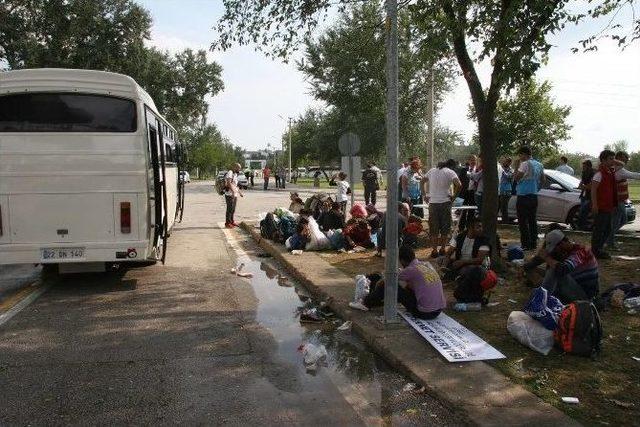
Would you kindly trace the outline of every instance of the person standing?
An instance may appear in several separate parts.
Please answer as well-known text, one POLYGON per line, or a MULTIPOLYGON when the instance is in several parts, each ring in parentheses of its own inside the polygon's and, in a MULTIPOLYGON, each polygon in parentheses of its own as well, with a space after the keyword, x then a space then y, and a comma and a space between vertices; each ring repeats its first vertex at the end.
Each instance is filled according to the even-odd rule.
POLYGON ((625 204, 629 197, 628 179, 640 179, 640 173, 632 172, 626 169, 625 167, 629 160, 629 155, 624 151, 618 151, 614 157, 618 164, 614 167, 615 173, 617 196, 617 204, 612 217, 612 229, 607 242, 607 246, 609 250, 618 250, 615 244, 615 234, 627 223, 626 206, 625 204))
POLYGON ((280 168, 278 172, 279 176, 280 186, 280 188, 285 189, 286 183, 287 172, 285 168, 280 168))
POLYGON ((581 203, 577 223, 577 227, 580 231, 586 228, 588 215, 591 209, 591 185, 592 179, 595 173, 591 159, 585 159, 582 163, 582 167, 581 180, 578 188, 581 190, 580 199, 581 203))
POLYGON ((429 170, 425 176, 424 181, 424 186, 425 202, 429 204, 428 208, 429 212, 428 216, 430 237, 432 248, 431 256, 434 257, 438 254, 438 247, 440 246, 443 253, 451 233, 452 225, 451 209, 453 200, 458 193, 462 185, 454 169, 456 165, 454 159, 449 159, 447 162, 429 170), (450 190, 453 185, 453 191, 450 190))
POLYGON ((516 188, 517 199, 516 206, 521 245, 524 250, 531 250, 536 249, 538 233, 537 220, 538 197, 537 194, 545 181, 544 168, 541 163, 533 159, 531 149, 527 146, 523 146, 518 151, 520 164, 513 177, 517 183, 516 188))
POLYGON ((254 183, 255 171, 252 169, 250 169, 249 172, 249 178, 251 186, 254 187, 254 183))
POLYGON ((241 165, 236 162, 225 175, 224 193, 226 205, 225 224, 225 228, 230 228, 237 227, 234 218, 238 197, 243 197, 243 196, 238 187, 238 174, 241 169, 241 165))
POLYGON ((372 163, 368 163, 365 169, 362 174, 362 179, 364 191, 365 206, 370 204, 375 206, 376 202, 376 192, 379 188, 378 183, 378 175, 374 169, 372 163))
MULTIPOLYGON (((458 175, 462 185, 462 188, 460 192, 460 197, 463 198, 463 205, 468 206, 473 206, 475 203, 475 184, 469 177, 469 173, 474 173, 476 170, 476 165, 477 159, 475 155, 468 156, 468 159, 464 166, 459 170, 458 175)), ((462 230, 466 228, 469 218, 474 216, 474 212, 470 210, 464 210, 461 215, 459 223, 458 229, 462 230)))
POLYGON ((573 168, 572 167, 568 165, 568 160, 566 156, 562 156, 560 157, 561 163, 556 169, 558 171, 562 172, 571 176, 573 176, 575 172, 573 168))
POLYGON ((346 220, 347 205, 348 195, 352 192, 348 182, 346 180, 348 175, 342 171, 337 174, 337 180, 335 181, 337 189, 336 190, 336 202, 340 204, 341 209, 346 220))
POLYGON ((594 174, 591 185, 591 208, 594 222, 591 240, 592 251, 596 258, 601 259, 611 259, 610 255, 602 249, 611 232, 612 219, 617 203, 617 189, 614 169, 615 161, 615 153, 610 150, 603 150, 599 155, 600 164, 597 172, 594 174))
POLYGON ((377 167, 376 163, 372 161, 371 163, 372 167, 370 168, 376 172, 376 174, 378 182, 378 189, 384 188, 383 187, 383 183, 384 185, 382 174, 382 172, 379 167, 377 167))
POLYGON ((278 189, 280 188, 280 169, 278 168, 276 168, 274 172, 275 184, 275 188, 278 189))
POLYGON ((510 224, 511 222, 508 211, 508 204, 513 192, 513 169, 511 168, 512 160, 510 157, 505 157, 502 161, 502 170, 499 181, 499 203, 501 214, 501 219, 503 224, 510 224))
POLYGON ((262 171, 263 175, 263 181, 264 181, 263 185, 263 189, 267 191, 268 187, 271 171, 267 164, 262 171))
POLYGON ((424 212, 422 208, 414 208, 414 205, 422 203, 422 196, 421 189, 423 177, 421 169, 422 165, 420 159, 416 158, 412 160, 401 178, 402 196, 402 200, 409 199, 411 204, 412 214, 422 218, 424 217, 424 212))

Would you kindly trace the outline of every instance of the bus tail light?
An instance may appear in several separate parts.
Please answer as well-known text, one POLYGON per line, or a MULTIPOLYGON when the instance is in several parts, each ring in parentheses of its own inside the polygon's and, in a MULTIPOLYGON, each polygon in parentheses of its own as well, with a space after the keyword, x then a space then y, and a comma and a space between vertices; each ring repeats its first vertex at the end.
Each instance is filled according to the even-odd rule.
POLYGON ((121 234, 127 234, 131 233, 131 202, 120 202, 120 214, 121 234))

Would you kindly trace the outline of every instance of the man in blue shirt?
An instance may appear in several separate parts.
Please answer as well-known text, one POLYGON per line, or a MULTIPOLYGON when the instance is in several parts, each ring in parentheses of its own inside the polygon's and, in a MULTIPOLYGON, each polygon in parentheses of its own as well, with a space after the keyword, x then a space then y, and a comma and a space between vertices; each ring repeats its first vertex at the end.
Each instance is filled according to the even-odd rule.
POLYGON ((516 188, 517 200, 516 207, 518 223, 520 234, 521 245, 524 250, 535 250, 537 246, 538 229, 537 224, 538 191, 542 187, 545 180, 544 169, 543 165, 539 162, 533 159, 531 149, 526 146, 522 146, 518 151, 520 162, 518 169, 514 175, 514 179, 517 183, 516 188))

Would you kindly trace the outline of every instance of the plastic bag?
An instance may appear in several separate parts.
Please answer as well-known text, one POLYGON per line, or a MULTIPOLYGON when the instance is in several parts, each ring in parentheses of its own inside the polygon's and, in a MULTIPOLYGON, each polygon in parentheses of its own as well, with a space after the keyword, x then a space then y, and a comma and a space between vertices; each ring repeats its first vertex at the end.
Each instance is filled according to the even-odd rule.
POLYGON ((331 248, 331 243, 327 236, 321 231, 319 225, 312 216, 308 218, 309 221, 310 239, 306 247, 306 251, 319 251, 331 248))
POLYGON ((317 370, 319 364, 326 361, 328 354, 324 345, 321 344, 317 345, 311 343, 307 343, 298 348, 302 351, 304 364, 307 370, 313 372, 317 370))
POLYGON ((547 290, 541 286, 533 290, 529 300, 525 306, 523 311, 527 314, 541 323, 546 328, 552 331, 556 329, 558 324, 558 320, 563 308, 563 305, 559 299, 549 294, 547 290))
POLYGON ((520 311, 514 311, 510 313, 507 322, 507 329, 512 336, 519 342, 524 345, 544 355, 548 354, 552 348, 554 343, 553 335, 553 331, 546 328, 539 322, 524 312, 520 311))
POLYGON ((355 278, 355 287, 354 302, 362 302, 369 293, 370 287, 370 282, 365 275, 357 275, 355 278))

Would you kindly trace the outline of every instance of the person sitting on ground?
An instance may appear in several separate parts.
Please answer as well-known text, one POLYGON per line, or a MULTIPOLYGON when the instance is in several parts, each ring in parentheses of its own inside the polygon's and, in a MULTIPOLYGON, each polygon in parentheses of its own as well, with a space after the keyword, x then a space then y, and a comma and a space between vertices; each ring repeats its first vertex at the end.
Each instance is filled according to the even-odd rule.
POLYGON ((372 204, 366 205, 367 216, 366 218, 368 222, 371 229, 372 234, 378 232, 381 226, 383 215, 383 213, 377 210, 377 208, 372 204))
POLYGON ((345 249, 351 250, 357 247, 369 248, 373 248, 374 244, 371 240, 371 230, 365 218, 352 218, 347 223, 344 228, 342 233, 345 241, 345 249))
POLYGON ((319 226, 320 224, 322 230, 326 232, 330 230, 343 229, 345 225, 344 215, 341 209, 341 204, 337 202, 332 202, 330 210, 323 212, 318 220, 319 226))
POLYGON ((403 244, 416 248, 417 244, 417 238, 419 234, 423 232, 422 218, 415 215, 410 215, 407 221, 407 225, 402 229, 403 244))
POLYGON ((300 212, 300 219, 305 219, 308 221, 309 235, 309 240, 306 246, 306 250, 311 251, 319 251, 331 248, 331 243, 328 238, 321 230, 319 225, 313 216, 312 211, 308 209, 302 209, 300 212))
POLYGON ((565 304, 578 300, 590 300, 597 296, 599 291, 599 280, 598 263, 591 249, 569 240, 561 230, 555 229, 546 234, 543 245, 535 256, 523 266, 523 271, 527 276, 538 266, 544 263, 548 266, 542 284, 551 294, 557 297, 565 304))
MULTIPOLYGON (((407 203, 399 202, 398 205, 398 220, 397 224, 398 234, 398 246, 402 245, 403 234, 403 230, 407 225, 410 214, 410 208, 407 203)), ((377 251, 376 256, 382 256, 382 252, 386 247, 386 220, 387 216, 386 213, 382 217, 380 229, 378 233, 377 240, 377 251)))
POLYGON ((299 196, 297 192, 291 192, 290 195, 291 205, 290 203, 289 210, 295 214, 299 214, 301 209, 304 209, 304 203, 300 197, 299 196))
POLYGON ((296 230, 294 234, 287 240, 285 245, 289 251, 297 250, 305 250, 307 244, 310 240, 311 235, 309 227, 309 223, 308 219, 304 217, 300 217, 296 226, 296 230))
MULTIPOLYGON (((398 275, 398 300, 414 317, 422 319, 435 319, 446 307, 446 300, 444 295, 442 283, 437 273, 429 263, 422 263, 416 258, 414 250, 410 247, 404 245, 399 248, 399 261, 402 267, 398 275)), ((370 308, 383 305, 384 299, 384 280, 371 285, 370 293, 365 297, 363 303, 365 307, 370 308)))
POLYGON ((352 207, 350 211, 351 218, 366 218, 367 216, 367 212, 365 206, 359 203, 355 203, 352 207))
POLYGON ((445 272, 449 273, 444 276, 454 278, 460 274, 462 274, 464 269, 471 266, 481 266, 486 258, 490 256, 491 250, 489 241, 483 234, 482 224, 479 218, 473 217, 467 221, 468 229, 454 236, 445 250, 445 255, 437 260, 445 272))

